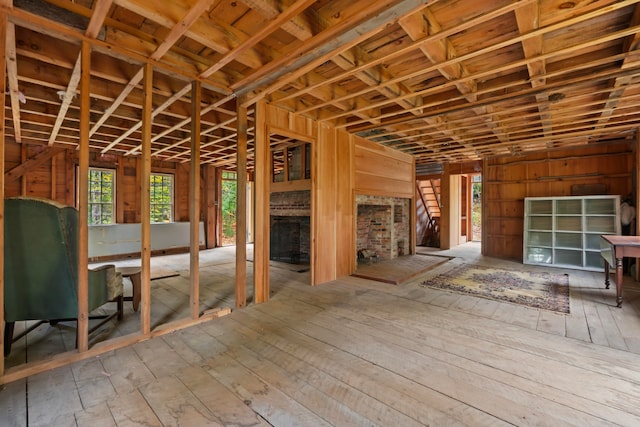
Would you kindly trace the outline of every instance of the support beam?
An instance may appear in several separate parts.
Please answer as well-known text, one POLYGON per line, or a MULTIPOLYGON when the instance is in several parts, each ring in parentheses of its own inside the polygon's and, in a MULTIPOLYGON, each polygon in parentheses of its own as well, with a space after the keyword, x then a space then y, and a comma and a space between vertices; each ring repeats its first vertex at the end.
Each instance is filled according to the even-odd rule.
POLYGON ((246 192, 247 184, 247 131, 248 127, 247 110, 242 99, 238 99, 237 106, 237 180, 236 195, 237 199, 236 204, 236 273, 235 296, 235 308, 243 308, 246 304, 246 268, 247 202, 246 192))
POLYGON ((205 243, 207 249, 215 248, 217 245, 217 205, 216 201, 219 195, 217 189, 216 168, 211 165, 204 165, 204 184, 205 188, 204 195, 204 199, 205 243))
POLYGON ((191 101, 192 115, 191 128, 190 185, 189 204, 190 234, 190 308, 192 320, 199 318, 199 230, 200 208, 200 120, 201 98, 201 83, 197 81, 192 82, 191 101))
POLYGON ((58 154, 64 151, 65 149, 61 147, 45 147, 43 150, 24 162, 4 174, 5 182, 12 182, 20 178, 30 170, 31 170, 46 162, 58 154))
MULTIPOLYGON (((633 177, 632 187, 635 191, 633 203, 635 204, 636 208, 635 226, 636 234, 637 236, 640 229, 640 219, 637 213, 638 211, 637 207, 640 207, 640 168, 637 167, 640 165, 640 128, 636 130, 635 137, 635 163, 636 167, 634 168, 635 174, 633 177)), ((640 278, 640 258, 636 258, 635 263, 636 267, 634 280, 638 281, 640 278)))
POLYGON ((78 276, 77 290, 78 306, 78 317, 77 346, 80 353, 88 350, 88 334, 89 324, 88 301, 88 186, 89 152, 90 105, 91 53, 91 45, 84 40, 81 47, 81 52, 79 60, 80 66, 80 131, 78 181, 78 204, 79 216, 78 225, 79 229, 78 256, 78 264, 77 268, 78 276))
POLYGON ((151 143, 153 80, 153 68, 151 64, 144 64, 143 88, 142 137, 142 151, 140 164, 141 168, 140 178, 141 182, 141 261, 142 268, 141 275, 142 286, 141 299, 141 332, 145 335, 149 335, 151 331, 150 318, 151 313, 150 286, 150 254, 151 250, 150 233, 150 184, 151 162, 151 143))
MULTIPOLYGON (((81 57, 78 57, 70 77, 55 124, 52 130, 48 141, 48 145, 53 145, 62 126, 72 102, 76 94, 76 90, 80 82, 82 70, 81 69, 81 57)), ((91 19, 85 32, 85 36, 95 39, 100 30, 113 1, 114 0, 99 0, 96 5, 91 19)), ((89 42, 85 40, 84 42, 89 42)))
POLYGON ((267 105, 264 101, 259 101, 256 107, 255 130, 255 213, 254 217, 255 225, 254 260, 254 303, 268 302, 269 297, 269 245, 270 241, 269 218, 270 188, 270 178, 271 174, 269 138, 266 121, 267 105))
POLYGON ((17 144, 22 142, 21 130, 20 111, 21 94, 19 90, 16 47, 15 30, 15 25, 11 22, 7 22, 6 27, 6 50, 3 56, 6 60, 7 73, 11 102, 12 115, 14 130, 14 137, 17 144))
MULTIPOLYGON (((5 157, 5 126, 0 126, 0 248, 2 248, 2 256, 0 256, 0 378, 4 375, 5 368, 4 359, 4 330, 5 326, 4 317, 4 199, 5 177, 4 173, 5 157)), ((6 91, 6 67, 0 67, 0 105, 5 105, 6 91)), ((6 31, 0 31, 0 58, 5 57, 6 43, 6 31)), ((0 10, 0 28, 7 28, 7 16, 4 12, 0 10)), ((5 123, 5 108, 0 108, 0 123, 5 123)))

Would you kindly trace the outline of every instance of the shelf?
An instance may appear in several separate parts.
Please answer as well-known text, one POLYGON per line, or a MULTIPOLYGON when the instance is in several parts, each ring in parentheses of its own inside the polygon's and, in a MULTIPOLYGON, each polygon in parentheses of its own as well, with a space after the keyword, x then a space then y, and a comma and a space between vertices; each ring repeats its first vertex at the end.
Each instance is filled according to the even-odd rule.
POLYGON ((541 197, 525 198, 525 205, 523 263, 528 264, 536 264, 596 271, 603 271, 604 265, 600 252, 600 235, 605 234, 620 234, 619 210, 620 196, 578 196, 541 198, 541 197))
POLYGON ((550 247, 553 245, 552 241, 553 235, 551 232, 543 231, 537 231, 531 230, 528 234, 528 241, 531 246, 543 246, 550 247))

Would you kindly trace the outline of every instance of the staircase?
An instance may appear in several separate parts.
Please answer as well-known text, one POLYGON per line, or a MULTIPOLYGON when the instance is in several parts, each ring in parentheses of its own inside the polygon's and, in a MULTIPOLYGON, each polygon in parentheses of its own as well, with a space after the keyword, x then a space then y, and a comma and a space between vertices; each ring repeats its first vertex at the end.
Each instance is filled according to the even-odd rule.
POLYGON ((416 230, 417 244, 422 246, 439 247, 440 243, 439 229, 441 200, 440 202, 440 179, 429 179, 425 180, 416 180, 416 230))

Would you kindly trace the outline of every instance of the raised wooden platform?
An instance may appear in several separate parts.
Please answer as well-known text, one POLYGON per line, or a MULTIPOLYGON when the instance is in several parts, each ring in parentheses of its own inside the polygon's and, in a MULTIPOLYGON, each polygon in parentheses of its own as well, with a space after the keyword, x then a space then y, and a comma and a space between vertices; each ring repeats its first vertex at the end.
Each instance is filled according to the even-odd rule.
POLYGON ((385 260, 368 264, 359 264, 356 271, 352 276, 396 285, 403 283, 444 263, 452 258, 442 256, 420 255, 403 256, 390 260, 385 260))

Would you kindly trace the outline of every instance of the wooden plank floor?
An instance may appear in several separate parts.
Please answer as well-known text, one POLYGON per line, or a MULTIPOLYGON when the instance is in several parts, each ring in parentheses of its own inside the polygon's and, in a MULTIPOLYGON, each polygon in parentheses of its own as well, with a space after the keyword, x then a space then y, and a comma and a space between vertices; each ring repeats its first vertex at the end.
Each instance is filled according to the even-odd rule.
MULTIPOLYGON (((640 286, 626 276, 624 307, 615 308, 615 290, 604 290, 602 274, 568 270, 571 289, 571 314, 565 315, 422 287, 419 283, 463 261, 509 268, 536 269, 518 263, 479 256, 479 246, 473 243, 438 253, 456 258, 404 284, 392 285, 349 276, 317 287, 309 287, 309 275, 284 268, 272 267, 272 294, 269 303, 249 306, 221 318, 2 386, 0 393, 0 426, 251 426, 362 426, 477 426, 526 425, 545 426, 640 425, 640 286)), ((158 281, 151 290, 158 322, 186 312, 189 257, 185 256, 162 257, 164 265, 180 272, 179 276, 158 281)), ((203 252, 201 265, 207 303, 233 305, 232 247, 203 252)), ((127 331, 127 320, 116 329, 127 331)))

